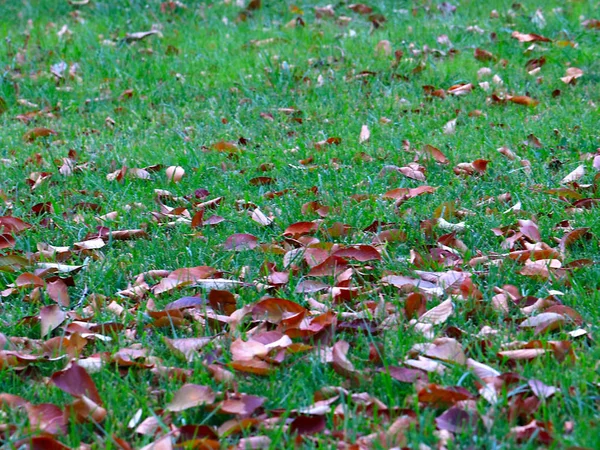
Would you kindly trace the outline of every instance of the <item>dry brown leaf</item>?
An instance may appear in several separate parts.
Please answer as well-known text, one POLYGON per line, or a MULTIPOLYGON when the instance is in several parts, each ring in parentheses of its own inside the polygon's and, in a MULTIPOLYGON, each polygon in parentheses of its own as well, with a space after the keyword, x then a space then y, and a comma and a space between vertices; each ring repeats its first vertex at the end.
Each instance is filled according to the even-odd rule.
POLYGON ((585 174, 585 169, 583 165, 580 165, 561 180, 561 184, 565 184, 577 181, 582 178, 585 174))

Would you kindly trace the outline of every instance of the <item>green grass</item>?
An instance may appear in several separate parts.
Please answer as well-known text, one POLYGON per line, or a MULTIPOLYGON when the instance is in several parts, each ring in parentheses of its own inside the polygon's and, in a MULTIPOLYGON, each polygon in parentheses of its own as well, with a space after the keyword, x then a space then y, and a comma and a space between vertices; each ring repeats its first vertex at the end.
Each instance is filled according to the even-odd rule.
MULTIPOLYGON (((248 318, 236 329, 223 328, 222 340, 202 349, 191 363, 169 350, 163 339, 216 335, 220 330, 189 318, 184 324, 153 328, 146 304, 152 300, 157 311, 182 296, 209 295, 204 289, 190 287, 136 300, 117 296, 143 271, 208 265, 222 272, 224 278, 264 283, 265 262, 284 270, 282 254, 259 251, 228 252, 222 245, 232 233, 252 233, 261 243, 293 248, 282 234, 291 223, 320 218, 316 213, 303 214, 301 205, 314 200, 331 208, 320 230, 338 222, 351 226, 349 234, 337 238, 320 231, 316 235, 322 243, 370 244, 374 234, 362 231, 376 219, 406 233, 406 241, 382 244, 382 261, 357 264, 353 280, 362 292, 349 302, 332 305, 330 295, 295 293, 309 269, 304 265, 278 290, 265 291, 249 286, 235 289, 237 307, 256 302, 266 295, 288 299, 307 307, 309 296, 318 299, 340 315, 384 299, 389 311, 402 309, 407 294, 379 282, 386 273, 414 276, 410 250, 425 254, 437 242, 420 226, 448 201, 471 215, 446 217, 450 223, 465 222, 467 229, 457 234, 467 248, 458 267, 471 273, 484 299, 455 299, 455 310, 446 323, 433 326, 436 338, 458 328, 465 355, 505 373, 518 372, 524 379, 511 390, 534 378, 561 390, 525 418, 509 420, 516 393, 510 390, 493 406, 477 394, 476 377, 464 366, 444 362, 445 374, 427 374, 432 384, 466 387, 475 397, 474 408, 494 423, 487 430, 483 423, 457 434, 447 448, 538 448, 537 435, 517 444, 509 430, 532 419, 553 424, 554 448, 597 447, 599 359, 600 351, 594 340, 599 324, 600 269, 594 264, 570 270, 564 279, 521 276, 522 265, 506 259, 501 266, 468 266, 476 254, 507 253, 492 228, 515 225, 519 219, 535 219, 543 241, 555 248, 564 231, 555 227, 566 219, 572 228, 588 227, 592 236, 567 247, 562 264, 585 258, 599 263, 600 221, 597 206, 573 213, 571 200, 546 192, 582 163, 586 172, 574 188, 582 198, 599 199, 600 176, 586 156, 599 151, 600 34, 580 21, 600 17, 599 5, 591 0, 526 2, 513 11, 507 2, 456 1, 456 13, 444 16, 435 2, 373 1, 368 4, 388 20, 378 29, 343 2, 335 5, 335 14, 353 19, 343 26, 333 18, 315 18, 315 2, 293 1, 303 13, 304 27, 284 27, 299 15, 288 1, 266 1, 244 21, 236 20, 243 8, 232 2, 187 2, 187 8, 162 13, 160 1, 93 1, 79 8, 64 1, 0 1, 0 99, 0 201, 0 216, 17 216, 33 226, 16 236, 15 248, 0 250, 0 289, 50 257, 13 267, 1 258, 12 253, 31 257, 41 243, 70 247, 103 225, 115 230, 145 229, 149 238, 120 241, 109 239, 105 247, 90 254, 74 252, 64 263, 86 266, 71 278, 69 317, 51 336, 70 335, 64 327, 74 320, 125 325, 107 341, 89 340, 80 358, 138 345, 163 365, 188 370, 187 382, 227 391, 207 370, 205 360, 230 363, 229 343, 258 324, 248 318), (570 338, 575 323, 540 336, 517 326, 526 316, 516 306, 505 316, 489 307, 496 286, 516 285, 523 296, 545 298, 550 290, 561 290, 561 301, 582 315, 587 337, 570 338), (167 189, 179 200, 164 199, 166 205, 193 209, 190 203, 224 197, 217 209, 204 212, 224 217, 220 224, 192 229, 188 223, 158 224, 151 213, 159 210, 155 189, 167 189), (571 341, 576 360, 561 362, 551 356, 513 365, 495 355, 507 341, 571 341), (402 146, 407 139, 414 150, 430 143, 447 155, 448 165, 424 159, 427 182, 411 180, 398 173, 379 174, 384 165, 406 166, 415 157, 402 146), (397 187, 414 188, 424 184, 439 187, 434 193, 413 198, 397 207, 381 195, 397 187), (123 167, 138 168, 161 164, 148 181, 127 177, 121 182, 107 180, 107 175, 123 167), (458 83, 474 83, 475 89, 466 96, 427 97, 422 86, 446 89, 458 83), (461 177, 452 172, 457 163, 490 160, 484 175, 461 177), (541 102, 535 107, 490 102, 491 93, 529 96, 541 102), (253 203, 275 218, 272 226, 259 226, 238 203, 253 203), (91 313, 92 294, 102 295, 126 308, 121 317, 104 307, 91 313), (85 168, 66 177, 58 171, 72 149, 85 168), (50 68, 62 61, 79 66, 75 76, 57 80, 50 68), (510 36, 513 31, 546 35, 552 42, 521 43, 510 36), (241 141, 239 154, 231 155, 210 149, 218 141, 241 141), (125 34, 149 30, 158 23, 161 34, 128 44, 125 34), (59 134, 26 142, 23 135, 35 127, 48 127, 59 134), (531 163, 531 172, 496 151, 504 145, 531 163), (374 49, 382 39, 404 53, 399 61, 374 49), (169 182, 164 170, 171 165, 184 167, 186 173, 179 183, 169 182), (585 73, 573 86, 560 81, 570 65, 585 73), (27 180, 32 172, 50 172, 51 177, 32 190, 27 180), (544 56, 546 63, 536 75, 528 74, 527 61, 544 56), (511 202, 481 205, 482 199, 511 193, 511 202), (476 74, 485 66, 502 79, 502 86, 476 74), (32 206, 51 201, 54 213, 35 215, 32 206), (492 52, 497 61, 475 60, 475 47, 492 52), (333 136, 342 142, 316 151, 314 143, 333 136), (257 175, 276 179, 270 186, 249 184, 257 175), (369 142, 358 143, 362 124, 372 132, 369 142), (542 142, 541 149, 523 144, 532 133, 542 142), (443 125, 457 118, 456 132, 445 135, 443 125), (498 331, 485 339, 476 334, 486 325, 498 331), (539 7, 546 21, 543 27, 531 20, 539 7), (27 124, 16 116, 43 110, 27 124), (205 200, 193 198, 197 188, 211 192, 205 200), (117 219, 101 222, 98 216, 117 211, 117 219), (435 41, 442 33, 449 37, 451 48, 435 41), (270 198, 264 193, 291 189, 282 196, 270 198), (298 109, 296 117, 280 112, 280 108, 298 109), (504 213, 519 201, 522 211, 504 213), (574 422, 572 433, 563 432, 566 422, 574 422), (351 199, 354 194, 366 195, 364 202, 351 199), (71 33, 56 35, 65 24, 71 33), (489 81, 488 93, 477 83, 489 81), (298 161, 313 157, 308 167, 298 161), (467 31, 476 24, 483 32, 467 31), (85 201, 95 208, 78 208, 85 201)), ((352 344, 348 357, 363 375, 354 385, 311 352, 291 355, 268 377, 235 373, 238 392, 266 397, 260 420, 313 404, 313 395, 325 386, 343 386, 353 393, 367 392, 391 408, 411 408, 418 418, 405 434, 410 448, 439 443, 435 420, 445 409, 418 404, 417 385, 396 382, 369 361, 369 342, 385 347, 384 366, 400 365, 415 344, 429 341, 401 315, 400 323, 382 330, 379 316, 375 335, 336 328, 326 346, 344 339, 352 344)), ((70 447, 118 448, 115 436, 139 449, 170 430, 167 426, 155 437, 138 434, 126 425, 139 408, 144 419, 155 414, 166 423, 219 426, 234 416, 199 407, 166 416, 161 412, 183 383, 179 378, 136 367, 125 369, 108 363, 92 375, 108 414, 102 423, 68 421, 67 433, 56 438, 70 447)), ((5 349, 41 354, 40 325, 33 319, 43 306, 54 304, 42 288, 38 297, 28 288, 0 299, 0 345, 6 336, 5 349)), ((68 359, 40 361, 19 368, 0 366, 0 392, 19 395, 32 404, 52 403, 63 408, 74 399, 45 381, 66 366, 68 359)), ((341 396, 349 411, 342 420, 327 412, 327 433, 318 433, 300 445, 307 448, 329 448, 390 427, 386 417, 357 410, 356 402, 341 396)), ((0 441, 9 448, 36 434, 23 408, 3 408, 0 400, 0 422, 16 426, 8 432, 0 427, 0 441)), ((272 448, 294 448, 294 438, 281 424, 221 437, 223 449, 250 435, 269 435, 272 448)), ((431 262, 422 270, 445 271, 450 268, 431 262)), ((429 310, 448 295, 427 301, 429 310)))

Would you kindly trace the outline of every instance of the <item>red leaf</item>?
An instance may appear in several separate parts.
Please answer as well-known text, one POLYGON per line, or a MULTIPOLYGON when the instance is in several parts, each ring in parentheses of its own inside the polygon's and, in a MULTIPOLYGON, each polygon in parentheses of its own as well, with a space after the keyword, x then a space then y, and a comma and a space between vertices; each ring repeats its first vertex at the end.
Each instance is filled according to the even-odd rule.
POLYGON ((269 185, 275 183, 276 181, 274 178, 262 176, 257 177, 253 178, 248 182, 252 185, 256 186, 265 185, 269 185))
POLYGON ((344 271, 348 266, 346 260, 340 257, 336 256, 330 256, 324 261, 320 264, 312 268, 306 276, 317 276, 315 277, 324 276, 331 277, 336 276, 340 273, 344 271))
POLYGON ((265 398, 252 395, 242 394, 238 394, 223 401, 220 405, 220 411, 226 413, 246 416, 250 415, 263 405, 266 400, 265 398))
POLYGON ((51 377, 52 383, 60 389, 69 394, 75 397, 80 397, 84 396, 90 399, 99 405, 102 403, 97 389, 93 381, 84 368, 83 368, 74 362, 64 370, 53 373, 51 377))
POLYGON ((297 222, 287 227, 283 234, 285 236, 290 236, 295 239, 303 235, 313 233, 318 230, 318 224, 314 222, 297 222))
POLYGON ((0 216, 0 233, 8 234, 13 233, 19 233, 23 231, 32 227, 33 226, 25 222, 18 218, 10 216, 0 216))
POLYGON ((19 288, 24 288, 43 287, 46 285, 45 281, 39 277, 31 273, 24 273, 19 275, 15 281, 15 286, 19 288))
POLYGON ((464 388, 460 387, 443 387, 436 384, 431 384, 421 389, 418 393, 418 398, 419 402, 436 406, 450 406, 457 402, 465 400, 469 400, 474 398, 470 392, 464 388))
POLYGON ((254 320, 265 320, 271 323, 289 325, 293 323, 299 323, 308 312, 308 310, 299 304, 289 300, 278 298, 269 298, 256 303, 252 309, 252 315, 254 320))
MULTIPOLYGON (((38 405, 27 405, 26 408, 31 428, 51 434, 62 434, 66 433, 68 422, 68 417, 65 415, 63 410, 57 406, 52 404, 40 404, 38 405)), ((37 447, 41 449, 43 447, 37 447)))
POLYGON ((46 288, 49 297, 61 306, 65 307, 69 307, 70 303, 68 291, 67 286, 63 280, 60 278, 53 282, 49 282, 46 288))
POLYGON ((51 129, 42 127, 38 127, 31 130, 25 133, 23 137, 25 141, 30 142, 34 142, 37 138, 42 137, 46 137, 52 135, 58 135, 58 133, 51 129))
POLYGON ((235 251, 252 250, 258 246, 258 240, 254 235, 248 234, 243 233, 241 234, 234 234, 228 237, 224 245, 224 249, 235 251))
POLYGON ((325 430, 326 426, 326 421, 324 416, 313 416, 299 415, 291 422, 289 430, 291 434, 305 435, 306 434, 314 434, 319 433, 325 430))
POLYGON ((363 262, 374 260, 381 260, 381 256, 375 247, 368 245, 359 245, 356 246, 344 248, 335 252, 332 256, 344 257, 342 258, 353 259, 363 262))
POLYGON ((443 153, 437 148, 431 145, 427 144, 423 147, 423 148, 421 152, 433 157, 433 159, 439 163, 443 164, 447 164, 449 161, 443 153))
POLYGON ((473 429, 477 425, 478 419, 476 414, 468 412, 461 408, 457 407, 451 407, 441 415, 435 419, 438 429, 449 431, 452 433, 461 433, 473 429))
POLYGON ((535 34, 531 33, 527 34, 521 33, 517 31, 514 31, 511 36, 516 39, 520 42, 550 42, 552 41, 548 38, 535 34))
POLYGON ((44 337, 49 334, 61 324, 66 318, 66 313, 61 310, 60 306, 56 305, 51 305, 49 306, 44 306, 40 311, 41 332, 41 336, 44 337))
MULTIPOLYGON (((423 381, 427 380, 427 376, 425 372, 417 369, 412 369, 403 367, 389 366, 388 369, 390 376, 394 379, 400 382, 407 383, 414 383, 417 381, 423 381)), ((386 370, 381 369, 382 373, 386 370)))

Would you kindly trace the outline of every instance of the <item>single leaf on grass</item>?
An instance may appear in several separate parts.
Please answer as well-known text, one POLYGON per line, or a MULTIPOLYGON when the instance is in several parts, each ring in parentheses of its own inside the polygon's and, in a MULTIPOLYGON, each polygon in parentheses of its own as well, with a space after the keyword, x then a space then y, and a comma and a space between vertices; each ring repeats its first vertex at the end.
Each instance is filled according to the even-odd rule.
POLYGON ((260 342, 252 340, 244 341, 238 338, 231 343, 230 350, 233 361, 247 361, 255 359, 257 357, 264 357, 270 352, 269 348, 264 344, 260 342))
POLYGON ((501 373, 495 369, 489 366, 469 358, 466 362, 467 367, 471 369, 480 380, 486 381, 486 379, 497 377, 501 375, 501 373))
POLYGON ((0 234, 0 250, 14 247, 16 243, 16 241, 12 235, 10 234, 0 234))
POLYGON ((80 397, 85 396, 99 405, 102 403, 96 386, 92 379, 85 369, 73 361, 66 369, 53 373, 51 377, 51 380, 54 385, 63 391, 75 397, 80 397))
POLYGON ((440 149, 429 144, 425 144, 422 149, 419 153, 420 155, 424 154, 432 158, 437 162, 441 164, 448 164, 448 158, 444 155, 440 149))
MULTIPOLYGON (((33 430, 39 431, 53 435, 65 434, 68 426, 68 417, 61 408, 53 404, 42 404, 34 405, 28 404, 26 407, 27 414, 29 419, 30 425, 33 430)), ((41 450, 49 447, 37 447, 41 450)))
POLYGON ((252 414, 263 405, 267 398, 252 395, 242 394, 238 394, 225 399, 220 405, 220 411, 225 413, 237 415, 248 416, 252 414))
POLYGON ((278 324, 282 323, 288 325, 295 323, 299 323, 308 313, 308 310, 299 304, 289 300, 278 298, 267 298, 255 304, 252 310, 252 316, 254 320, 266 320, 266 321, 274 324, 278 324))
POLYGON ((445 322, 454 311, 454 307, 451 298, 449 298, 435 307, 427 311, 419 317, 418 322, 422 323, 426 323, 434 325, 440 324, 445 322))
POLYGON ((31 273, 24 273, 19 275, 13 284, 18 288, 28 288, 43 287, 46 285, 45 281, 38 276, 31 273))
POLYGON ((526 319, 518 325, 521 328, 535 328, 536 335, 541 333, 557 329, 561 327, 565 323, 566 319, 562 314, 555 313, 551 312, 543 312, 537 315, 526 319))
POLYGON ((551 42, 551 39, 532 33, 522 33, 515 30, 511 35, 512 38, 516 39, 520 42, 524 43, 531 42, 551 42))
POLYGON ((404 167, 399 167, 398 171, 408 178, 420 181, 425 181, 426 179, 424 172, 424 167, 418 164, 413 162, 404 167))
POLYGON ((34 142, 37 138, 41 138, 46 137, 53 135, 58 135, 58 133, 51 129, 42 127, 38 127, 31 130, 24 134, 23 139, 27 142, 34 142))
POLYGON ((273 368, 268 362, 261 360, 255 358, 255 359, 233 361, 229 365, 231 368, 239 372, 249 373, 257 375, 268 375, 273 372, 273 368))
POLYGON ((350 344, 345 341, 338 341, 333 345, 332 350, 332 366, 335 372, 350 379, 354 380, 358 380, 358 373, 351 362, 347 357, 347 354, 350 348, 350 344))
POLYGON ((354 259, 358 261, 363 262, 375 260, 381 260, 381 255, 374 246, 368 245, 356 245, 358 246, 347 247, 336 251, 333 255, 334 256, 350 259, 354 259))
POLYGON ((541 241, 541 237, 538 226, 536 223, 531 220, 519 220, 518 223, 519 227, 519 231, 525 236, 533 242, 536 243, 541 241))
POLYGON ((525 106, 533 107, 538 105, 539 101, 527 96, 507 96, 507 100, 508 100, 513 103, 525 106))
MULTIPOLYGON (((389 372, 391 378, 403 383, 414 383, 417 381, 427 381, 427 375, 424 371, 417 369, 413 369, 402 367, 393 366, 389 366, 387 372, 389 372)), ((379 370, 384 373, 386 372, 383 368, 379 370)))
POLYGON ((538 348, 525 348, 521 349, 501 351, 497 353, 498 358, 505 358, 509 360, 522 360, 527 361, 532 360, 540 356, 545 354, 549 350, 538 348))
POLYGON ((287 227, 283 234, 285 236, 289 236, 295 239, 306 234, 310 234, 316 232, 318 229, 318 224, 314 222, 297 222, 287 227))
POLYGON ((151 31, 139 32, 127 33, 124 39, 125 41, 129 43, 130 42, 139 41, 153 35, 161 35, 160 31, 156 30, 149 30, 151 31))
POLYGON ((250 234, 242 233, 234 234, 228 237, 223 247, 227 250, 235 251, 252 250, 258 246, 258 239, 254 236, 250 234))
POLYGON ((41 333, 42 338, 51 333, 55 329, 62 324, 66 317, 66 313, 62 311, 59 305, 52 305, 48 306, 44 306, 40 311, 41 333))
POLYGON ((172 400, 165 408, 167 411, 178 412, 202 405, 210 405, 214 403, 216 396, 215 392, 208 386, 193 384, 185 384, 176 392, 172 400))
POLYGON ((526 443, 536 441, 547 446, 553 443, 554 439, 551 433, 552 429, 551 424, 547 424, 543 422, 532 420, 529 424, 522 426, 516 426, 510 429, 510 435, 514 437, 517 443, 526 443))
POLYGON ((474 51, 474 56, 477 60, 485 62, 486 61, 493 61, 497 59, 492 53, 486 50, 480 48, 476 48, 474 51))
POLYGON ((461 96, 466 95, 472 91, 474 86, 470 83, 462 83, 460 84, 454 85, 449 88, 448 87, 447 93, 456 96, 461 96))
POLYGON ((302 280, 296 287, 295 292, 298 293, 305 293, 303 294, 313 293, 329 289, 330 287, 329 285, 320 281, 316 280, 302 280))
POLYGON ((326 429, 326 420, 324 416, 320 415, 314 415, 310 416, 306 415, 297 415, 289 425, 289 431, 291 434, 304 435, 309 435, 319 433, 326 429))
POLYGON ((443 361, 462 365, 466 364, 467 359, 461 344, 456 339, 445 337, 435 339, 432 343, 424 344, 424 349, 423 353, 425 357, 438 359, 443 361))
POLYGON ((164 336, 164 340, 167 347, 176 353, 183 356, 187 360, 191 362, 195 357, 199 355, 198 351, 213 341, 213 337, 184 338, 178 338, 172 339, 164 336))
POLYGON ((444 387, 433 383, 424 387, 418 391, 418 398, 419 402, 437 407, 447 406, 451 406, 456 403, 461 401, 474 399, 474 397, 467 389, 460 387, 444 387))
POLYGON ((564 234, 564 235, 560 240, 558 246, 563 254, 567 247, 581 239, 590 236, 590 230, 587 226, 586 228, 576 228, 564 234))
POLYGON ((382 197, 384 199, 390 199, 394 200, 403 201, 425 194, 429 194, 434 193, 437 189, 437 187, 427 186, 421 186, 416 188, 399 188, 391 190, 385 193, 382 197))
POLYGON ((61 306, 66 307, 70 306, 70 302, 67 285, 61 278, 47 284, 46 290, 49 297, 61 306))
POLYGON ((19 233, 32 227, 32 225, 18 218, 10 216, 0 216, 0 233, 19 233))
POLYGON ((263 226, 268 226, 272 224, 273 223, 273 219, 269 217, 268 217, 258 208, 257 208, 252 211, 251 215, 251 219, 257 223, 263 226))
POLYGON ((447 410, 435 419, 438 430, 445 430, 454 433, 462 433, 469 430, 474 430, 477 425, 478 418, 476 413, 466 411, 460 407, 453 406, 447 410))
POLYGON ((561 391, 557 387, 549 386, 538 380, 532 379, 528 381, 529 388, 530 387, 533 394, 540 399, 545 399, 550 397, 554 395, 557 391, 561 391))
POLYGON ((582 178, 585 174, 585 169, 583 165, 580 165, 561 180, 561 184, 565 184, 577 181, 582 178))
POLYGON ((584 73, 581 69, 573 67, 569 67, 566 71, 566 76, 560 78, 562 79, 560 80, 567 84, 572 84, 577 79, 581 77, 584 73))

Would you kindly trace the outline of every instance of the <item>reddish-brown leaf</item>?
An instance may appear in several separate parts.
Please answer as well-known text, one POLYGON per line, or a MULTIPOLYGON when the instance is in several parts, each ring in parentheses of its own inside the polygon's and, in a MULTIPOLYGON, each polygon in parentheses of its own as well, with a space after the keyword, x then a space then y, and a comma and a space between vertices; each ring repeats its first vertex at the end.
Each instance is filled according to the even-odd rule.
POLYGON ((258 246, 258 239, 254 236, 250 234, 240 233, 238 234, 234 234, 228 237, 224 245, 224 249, 235 251, 252 250, 258 246))
POLYGON ((443 406, 450 406, 460 401, 469 400, 473 399, 474 397, 467 389, 460 387, 444 387, 437 384, 429 384, 418 391, 418 398, 419 402, 438 407, 443 406))
MULTIPOLYGON (((402 367, 393 366, 389 366, 388 370, 391 377, 396 380, 403 383, 414 383, 417 381, 423 381, 427 380, 427 374, 421 370, 402 367)), ((385 369, 381 369, 382 372, 385 372, 385 369)))
POLYGON ((358 246, 347 247, 336 251, 333 255, 334 256, 350 259, 354 259, 358 261, 363 262, 375 260, 381 260, 381 255, 374 246, 368 245, 356 245, 358 246))
POLYGON ((507 98, 510 102, 521 105, 526 106, 533 107, 538 105, 539 101, 527 96, 507 96, 507 98))
POLYGON ((269 298, 256 303, 252 309, 252 315, 255 320, 265 320, 271 323, 278 324, 282 323, 288 325, 300 322, 308 312, 308 310, 302 306, 292 301, 279 298, 269 298))
POLYGON ((536 34, 530 33, 526 34, 518 32, 519 31, 514 31, 511 36, 516 39, 520 42, 551 42, 551 39, 536 34))
POLYGON ((426 144, 423 148, 421 152, 431 157, 437 162, 443 164, 447 164, 449 161, 446 156, 442 153, 440 149, 429 144, 426 144))
POLYGON ((10 216, 0 216, 0 233, 5 234, 15 233, 19 233, 23 231, 32 227, 32 225, 18 218, 10 216))
POLYGON ((399 188, 391 190, 385 193, 382 197, 384 199, 390 199, 394 200, 403 201, 413 198, 420 195, 434 193, 437 187, 427 186, 418 186, 420 187, 410 189, 408 188, 399 188))
POLYGON ((65 307, 69 307, 70 303, 69 295, 67 286, 61 278, 47 284, 46 290, 49 297, 61 306, 65 307))
POLYGON ((167 411, 178 412, 202 405, 210 405, 214 403, 216 396, 214 391, 208 386, 193 384, 185 384, 176 392, 172 400, 165 408, 167 411))
POLYGON ((46 137, 53 135, 58 135, 58 133, 51 129, 42 127, 38 127, 31 130, 25 133, 23 137, 26 142, 34 142, 37 138, 41 138, 46 137))
POLYGON ((228 365, 233 369, 239 372, 249 373, 259 375, 269 375, 273 370, 270 364, 265 361, 260 360, 256 359, 252 359, 248 360, 244 360, 234 361, 228 365))
MULTIPOLYGON (((61 408, 52 404, 42 404, 34 405, 28 404, 26 408, 31 428, 46 433, 54 435, 66 433, 68 422, 68 416, 66 416, 61 408)), ((41 449, 43 447, 37 447, 41 449)))
POLYGON ((307 435, 319 433, 325 430, 326 426, 326 420, 324 416, 320 415, 306 416, 308 415, 299 415, 291 422, 289 430, 290 434, 307 435))
POLYGON ((287 227, 283 234, 285 236, 289 236, 295 239, 303 235, 308 234, 315 233, 318 229, 318 224, 314 222, 297 222, 287 227))
POLYGON ((590 236, 590 231, 589 233, 590 228, 586 227, 584 228, 577 228, 569 232, 565 233, 561 239, 559 245, 560 250, 563 252, 567 249, 566 248, 579 240, 590 236))
POLYGON ((17 277, 14 284, 18 288, 28 288, 43 287, 46 285, 45 281, 36 275, 29 273, 23 273, 17 277))
POLYGON ((51 380, 54 385, 63 391, 75 397, 82 397, 84 396, 88 398, 99 406, 102 402, 95 384, 90 376, 84 368, 73 362, 64 370, 53 373, 51 377, 51 380))
POLYGON ((237 147, 235 143, 233 142, 220 141, 212 145, 211 148, 216 151, 221 152, 232 154, 236 154, 241 153, 241 150, 237 147))
POLYGON ((477 424, 478 420, 476 413, 466 411, 460 407, 453 406, 447 410, 441 415, 435 419, 436 424, 438 429, 449 431, 452 433, 461 433, 469 430, 473 430, 477 424))
POLYGON ((44 306, 40 311, 41 334, 42 338, 49 334, 61 324, 66 318, 66 313, 62 311, 59 305, 51 305, 49 306, 44 306))

